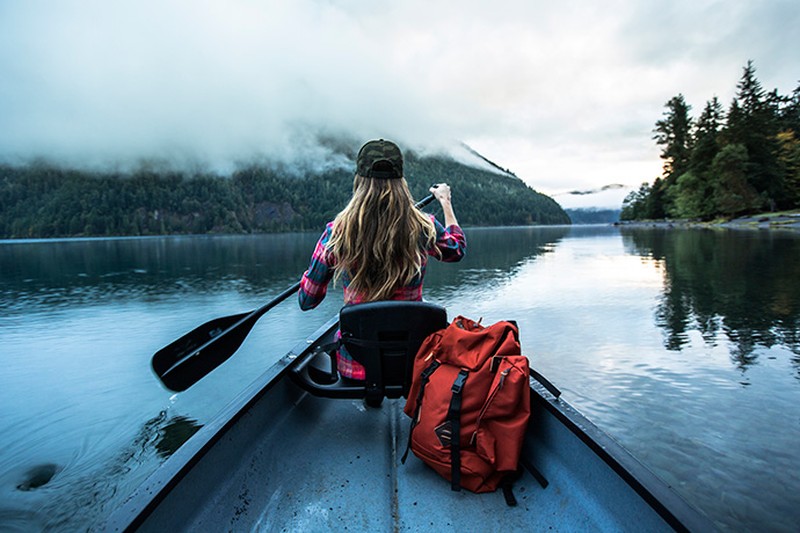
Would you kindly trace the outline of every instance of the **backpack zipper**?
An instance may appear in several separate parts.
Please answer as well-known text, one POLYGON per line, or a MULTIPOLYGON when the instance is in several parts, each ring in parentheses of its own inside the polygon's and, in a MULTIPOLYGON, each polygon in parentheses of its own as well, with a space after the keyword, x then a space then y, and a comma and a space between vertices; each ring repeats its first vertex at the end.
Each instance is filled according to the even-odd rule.
POLYGON ((502 372, 501 373, 497 384, 491 392, 480 413, 476 422, 476 428, 470 440, 470 445, 474 445, 477 436, 477 432, 480 427, 481 423, 486 411, 493 401, 498 392, 502 389, 505 379, 508 375, 513 367, 509 367, 502 372))

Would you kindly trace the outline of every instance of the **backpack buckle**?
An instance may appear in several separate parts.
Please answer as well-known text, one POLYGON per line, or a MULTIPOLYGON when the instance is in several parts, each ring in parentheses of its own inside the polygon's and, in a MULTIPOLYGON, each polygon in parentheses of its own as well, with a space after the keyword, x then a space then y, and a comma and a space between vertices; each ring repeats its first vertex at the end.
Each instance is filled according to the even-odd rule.
POLYGON ((462 369, 459 373, 451 388, 452 394, 460 394, 462 391, 466 380, 468 375, 468 371, 462 369))

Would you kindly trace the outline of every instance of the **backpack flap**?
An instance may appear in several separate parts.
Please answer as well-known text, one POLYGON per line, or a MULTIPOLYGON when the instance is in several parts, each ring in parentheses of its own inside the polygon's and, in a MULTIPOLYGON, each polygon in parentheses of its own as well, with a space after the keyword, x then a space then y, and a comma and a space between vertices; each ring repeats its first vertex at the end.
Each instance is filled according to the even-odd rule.
POLYGON ((486 359, 496 355, 520 355, 520 349, 517 326, 513 322, 507 321, 501 321, 486 327, 477 322, 458 315, 443 333, 438 351, 437 356, 443 363, 447 363, 474 371, 480 368, 485 363, 486 359))

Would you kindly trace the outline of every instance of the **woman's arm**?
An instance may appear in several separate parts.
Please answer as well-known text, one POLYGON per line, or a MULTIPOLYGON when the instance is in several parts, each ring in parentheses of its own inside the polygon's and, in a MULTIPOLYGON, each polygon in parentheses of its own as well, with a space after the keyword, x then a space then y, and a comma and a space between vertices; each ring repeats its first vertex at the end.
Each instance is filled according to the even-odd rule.
POLYGON ((451 195, 451 188, 445 183, 440 183, 430 188, 430 191, 439 202, 442 207, 446 227, 453 226, 458 226, 458 222, 452 206, 451 195))
POLYGON ((329 223, 316 245, 309 266, 308 270, 304 273, 300 283, 300 289, 298 295, 298 299, 300 307, 303 311, 315 308, 325 297, 328 285, 334 274, 334 266, 331 255, 328 251, 327 247, 327 243, 330 237, 332 228, 329 223))

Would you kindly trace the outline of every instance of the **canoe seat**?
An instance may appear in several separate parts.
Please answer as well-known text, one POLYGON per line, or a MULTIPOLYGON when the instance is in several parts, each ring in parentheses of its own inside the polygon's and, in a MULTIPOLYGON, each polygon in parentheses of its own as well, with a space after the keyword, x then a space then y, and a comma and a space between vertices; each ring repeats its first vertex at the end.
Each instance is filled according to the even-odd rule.
POLYGON ((446 310, 442 307, 428 302, 406 301, 381 301, 342 307, 339 316, 341 339, 336 346, 329 346, 312 352, 296 366, 293 373, 297 382, 312 394, 332 398, 365 398, 369 406, 379 406, 384 397, 393 398, 406 397, 410 387, 414 358, 422 342, 429 334, 448 326, 446 310), (346 380, 340 377, 335 369, 335 350, 339 345, 343 346, 351 356, 365 368, 365 381, 346 380))

